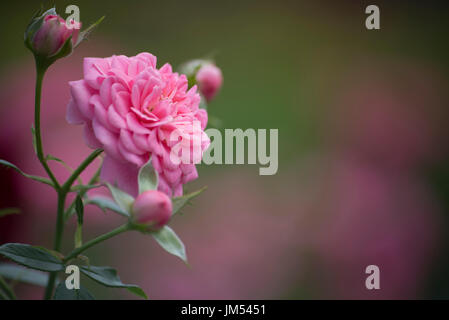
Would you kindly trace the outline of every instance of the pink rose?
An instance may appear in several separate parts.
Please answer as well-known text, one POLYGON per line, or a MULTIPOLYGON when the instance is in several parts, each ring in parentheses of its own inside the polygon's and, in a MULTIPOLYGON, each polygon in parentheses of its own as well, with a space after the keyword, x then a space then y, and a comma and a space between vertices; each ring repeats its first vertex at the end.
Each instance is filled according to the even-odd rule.
POLYGON ((211 101, 215 96, 218 92, 223 82, 223 78, 221 70, 214 64, 209 63, 202 66, 199 70, 196 75, 196 80, 198 84, 201 93, 203 94, 207 101, 211 101))
POLYGON ((32 35, 31 44, 32 48, 35 53, 46 57, 50 57, 56 54, 62 48, 69 37, 72 36, 72 42, 76 43, 81 24, 72 20, 70 27, 67 26, 66 21, 57 15, 49 14, 43 18, 42 26, 32 35))
POLYGON ((144 192, 137 197, 133 205, 133 212, 135 219, 137 223, 146 225, 151 228, 158 229, 164 226, 169 220, 171 216, 172 212, 172 204, 170 198, 166 194, 159 191, 154 190, 150 190, 144 192))
POLYGON ((156 57, 148 53, 141 53, 134 57, 114 56, 107 58, 84 58, 84 79, 70 82, 71 96, 67 112, 67 121, 72 124, 84 124, 84 136, 86 144, 92 148, 103 148, 106 154, 101 174, 103 180, 117 185, 121 189, 135 196, 137 195, 137 176, 139 168, 151 157, 153 166, 159 175, 159 190, 170 196, 183 195, 182 185, 197 178, 198 174, 194 163, 173 163, 170 156, 172 149, 177 144, 170 135, 175 132, 184 138, 189 136, 191 141, 200 139, 200 153, 208 147, 210 140, 204 132, 207 122, 207 111, 198 108, 200 97, 195 86, 188 90, 187 78, 172 71, 172 67, 168 63, 158 69, 156 65, 156 57), (199 133, 192 129, 195 123, 200 123, 199 133))

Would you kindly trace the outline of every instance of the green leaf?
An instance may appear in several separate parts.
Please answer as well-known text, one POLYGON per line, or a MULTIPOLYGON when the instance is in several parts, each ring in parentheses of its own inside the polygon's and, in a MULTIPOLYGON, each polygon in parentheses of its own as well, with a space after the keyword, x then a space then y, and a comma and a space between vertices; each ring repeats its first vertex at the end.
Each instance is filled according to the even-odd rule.
POLYGON ((105 286, 109 287, 120 288, 126 288, 131 292, 143 298, 148 299, 147 295, 145 293, 141 288, 136 285, 125 284, 121 282, 116 270, 110 267, 89 266, 89 267, 85 266, 81 266, 80 271, 90 278, 105 286))
POLYGON ((168 252, 182 259, 187 264, 187 258, 184 244, 181 240, 171 228, 167 226, 165 226, 159 230, 155 232, 151 232, 151 234, 160 245, 164 249, 168 252))
POLYGON ((89 198, 86 202, 86 203, 95 205, 97 206, 105 212, 107 208, 108 209, 119 214, 128 218, 130 217, 130 215, 127 211, 123 210, 120 206, 109 198, 101 196, 94 196, 96 197, 89 198))
POLYGON ((158 175, 151 163, 151 156, 150 158, 146 164, 140 168, 138 176, 139 195, 140 194, 149 190, 157 190, 158 184, 158 175))
MULTIPOLYGON (((48 161, 55 161, 60 163, 66 165, 64 161, 61 159, 56 157, 49 154, 44 158, 48 161)), ((34 128, 32 128, 33 130, 34 132, 34 128)))
POLYGON ((130 215, 134 201, 133 197, 127 193, 115 187, 108 183, 106 184, 112 195, 115 201, 119 206, 119 207, 130 215))
POLYGON ((82 286, 80 286, 80 289, 74 289, 70 290, 66 288, 65 282, 61 282, 57 287, 53 298, 55 300, 95 300, 95 299, 91 293, 86 289, 82 286))
POLYGON ((37 176, 31 175, 25 173, 16 166, 13 164, 5 160, 0 160, 0 164, 8 167, 12 168, 25 177, 29 178, 33 180, 38 181, 45 184, 52 186, 53 186, 53 183, 49 180, 45 178, 37 176))
POLYGON ((204 190, 208 188, 206 187, 201 188, 201 189, 191 193, 187 194, 184 195, 180 197, 176 197, 172 198, 173 213, 171 214, 173 215, 175 214, 181 209, 192 199, 196 197, 204 191, 204 190))
POLYGON ((200 95, 201 99, 200 100, 199 108, 202 109, 208 110, 206 109, 208 109, 208 105, 206 100, 204 96, 201 93, 200 95))
POLYGON ((0 254, 9 259, 17 263, 33 269, 50 272, 59 271, 63 270, 64 266, 61 260, 53 254, 48 250, 41 247, 32 246, 27 244, 13 243, 8 243, 0 246, 0 254))
POLYGON ((97 21, 81 32, 80 33, 78 37, 77 41, 74 46, 75 47, 77 47, 83 40, 87 40, 88 37, 93 30, 104 20, 105 16, 102 16, 101 18, 97 20, 97 21))
MULTIPOLYGON (((75 172, 74 171, 74 169, 67 164, 61 159, 54 156, 50 154, 48 154, 45 158, 46 161, 55 161, 59 163, 71 173, 75 172)), ((78 184, 82 186, 83 184, 83 182, 80 176, 77 177, 78 184)))
POLYGON ((186 75, 188 82, 188 87, 189 89, 195 85, 196 83, 196 74, 201 67, 205 61, 201 59, 196 59, 184 63, 178 68, 178 72, 186 75))
POLYGON ((148 300, 148 296, 147 295, 142 288, 141 288, 137 286, 130 286, 126 288, 128 291, 144 299, 148 300))
POLYGON ((21 266, 13 264, 7 263, 3 263, 5 264, 0 264, 0 275, 8 279, 12 280, 26 283, 43 287, 47 286, 48 278, 48 273, 46 273, 21 266))
POLYGON ((4 291, 0 290, 0 301, 3 300, 9 300, 8 296, 4 293, 2 292, 4 291))
POLYGON ((70 192, 79 192, 84 193, 88 191, 89 190, 102 187, 102 185, 100 184, 91 184, 85 185, 81 184, 77 184, 77 185, 71 187, 70 192))
POLYGON ((4 217, 5 216, 14 214, 18 214, 20 213, 20 209, 18 208, 14 208, 10 207, 12 208, 5 208, 0 210, 0 217, 4 217))
POLYGON ((72 35, 70 35, 59 50, 56 53, 46 59, 53 62, 64 57, 71 55, 72 51, 73 52, 72 35))

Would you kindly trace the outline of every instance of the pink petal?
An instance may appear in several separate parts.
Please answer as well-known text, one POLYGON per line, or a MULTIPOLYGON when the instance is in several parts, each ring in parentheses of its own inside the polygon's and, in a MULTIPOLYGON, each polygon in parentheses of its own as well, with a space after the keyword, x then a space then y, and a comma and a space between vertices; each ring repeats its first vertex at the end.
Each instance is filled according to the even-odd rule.
MULTIPOLYGON (((122 91, 120 92, 119 92, 115 95, 113 95, 113 104, 117 112, 123 117, 125 117, 130 110, 131 103, 130 100, 130 96, 128 92, 122 91)), ((114 85, 113 88, 114 90, 114 85)))
POLYGON ((138 195, 138 185, 137 180, 138 170, 139 170, 137 166, 131 163, 123 162, 117 160, 107 155, 104 159, 101 171, 100 178, 103 181, 108 182, 135 197, 138 195))
POLYGON ((84 58, 83 67, 84 74, 84 78, 87 83, 90 87, 95 89, 99 89, 102 82, 107 72, 110 68, 109 63, 109 59, 97 58, 92 58, 86 57, 88 58, 84 58))
POLYGON ((103 145, 105 152, 110 155, 118 159, 124 159, 121 155, 118 150, 118 134, 114 134, 114 133, 108 130, 103 126, 95 119, 92 123, 93 130, 96 137, 103 145))
POLYGON ((139 167, 140 167, 145 164, 145 160, 143 156, 136 155, 136 154, 131 152, 124 146, 122 141, 120 140, 117 145, 119 152, 123 158, 127 160, 129 162, 134 164, 139 167))
POLYGON ((168 183, 166 181, 164 176, 163 175, 159 175, 158 186, 158 190, 165 193, 166 194, 170 197, 172 196, 172 190, 168 183))
POLYGON ((106 78, 102 83, 100 87, 100 96, 102 104, 105 105, 109 106, 112 102, 111 97, 111 87, 114 82, 112 78, 108 77, 110 78, 106 78))
POLYGON ((73 102, 77 105, 78 109, 83 116, 88 119, 92 119, 93 115, 93 107, 89 103, 92 93, 91 89, 89 88, 84 80, 80 80, 74 81, 69 82, 71 95, 72 95, 73 102))
POLYGON ((118 114, 113 105, 110 105, 107 112, 108 120, 108 122, 113 126, 118 129, 125 129, 127 128, 125 119, 123 117, 118 114))
POLYGON ((123 128, 120 132, 120 139, 124 147, 130 152, 140 155, 147 153, 143 150, 137 147, 133 140, 132 135, 130 131, 123 128))
POLYGON ((183 176, 182 181, 184 184, 194 180, 198 178, 198 174, 196 169, 194 165, 190 165, 192 166, 192 170, 183 176))
POLYGON ((85 119, 80 112, 77 106, 74 102, 72 98, 68 104, 67 108, 66 119, 68 123, 75 125, 81 124, 85 122, 85 119))
POLYGON ((138 121, 136 117, 133 113, 128 113, 126 117, 127 124, 129 129, 134 132, 142 134, 146 134, 150 133, 150 130, 142 126, 138 121))
POLYGON ((83 129, 83 137, 87 146, 93 149, 101 148, 103 147, 101 143, 95 136, 92 126, 93 125, 89 122, 90 123, 86 123, 83 129))

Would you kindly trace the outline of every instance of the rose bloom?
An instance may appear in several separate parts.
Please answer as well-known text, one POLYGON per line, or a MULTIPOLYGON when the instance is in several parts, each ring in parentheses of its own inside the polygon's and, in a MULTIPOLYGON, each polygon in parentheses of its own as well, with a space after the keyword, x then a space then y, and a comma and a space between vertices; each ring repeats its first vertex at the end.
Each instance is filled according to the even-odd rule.
POLYGON ((68 122, 74 124, 84 124, 84 139, 90 148, 103 148, 106 154, 101 175, 102 180, 112 183, 116 183, 119 188, 133 195, 137 195, 137 176, 139 168, 151 157, 153 166, 159 175, 159 190, 170 196, 178 196, 183 194, 182 185, 198 177, 194 162, 175 164, 169 154, 178 141, 171 141, 171 135, 175 132, 182 137, 190 137, 190 141, 201 139, 201 153, 208 147, 210 140, 204 132, 207 122, 207 111, 199 109, 200 97, 195 86, 189 90, 186 76, 173 72, 169 63, 158 69, 156 65, 156 57, 148 53, 141 53, 134 57, 114 56, 107 58, 84 58, 84 79, 70 82, 71 99, 68 105, 67 118, 68 122), (195 122, 199 124, 199 132, 193 132, 195 122))

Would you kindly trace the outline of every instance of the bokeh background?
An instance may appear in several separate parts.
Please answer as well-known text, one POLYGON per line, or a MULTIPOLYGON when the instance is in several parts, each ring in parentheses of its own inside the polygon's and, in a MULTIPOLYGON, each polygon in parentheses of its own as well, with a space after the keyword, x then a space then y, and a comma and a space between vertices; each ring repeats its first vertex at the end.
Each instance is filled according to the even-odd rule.
MULTIPOLYGON (((77 4, 81 11, 81 20, 86 26, 105 14, 106 18, 88 42, 83 43, 72 56, 58 62, 50 69, 44 82, 43 115, 43 137, 45 152, 63 159, 74 167, 90 152, 82 140, 81 128, 65 123, 65 110, 69 95, 68 81, 81 78, 83 56, 134 55, 144 50, 158 56, 158 66, 168 61, 175 67, 188 60, 201 57, 213 57, 224 73, 224 87, 209 108, 210 114, 221 119, 225 128, 279 128, 279 170, 275 176, 258 176, 258 165, 203 165, 199 168, 200 178, 187 186, 190 191, 207 184, 208 190, 172 224, 186 245, 191 267, 166 253, 150 238, 136 233, 122 235, 88 251, 92 264, 116 266, 124 282, 140 284, 152 299, 308 299, 449 298, 449 170, 448 155, 449 7, 443 1, 374 1, 381 11, 381 30, 369 31, 365 29, 365 7, 371 3, 360 1, 56 1, 57 10, 63 17, 66 5, 77 4), (371 264, 379 265, 381 272, 381 289, 368 291, 365 287, 365 267, 371 264)), ((30 128, 33 121, 34 70, 32 55, 23 47, 23 32, 31 16, 39 7, 38 1, 8 1, 0 12, 0 158, 13 162, 28 173, 43 174, 33 152, 30 128)), ((0 207, 19 207, 23 213, 2 218, 0 222, 0 242, 26 242, 51 246, 55 220, 55 195, 51 189, 24 178, 13 171, 0 168, 0 207)), ((110 229, 122 222, 112 213, 103 214, 98 208, 86 207, 85 240, 110 229)), ((104 289, 86 278, 81 281, 99 298, 130 299, 135 297, 120 289, 104 289)), ((17 284, 19 298, 42 298, 43 288, 17 284)), ((73 222, 66 230, 64 252, 73 248, 73 222)), ((67 177, 68 171, 57 163, 51 163, 59 178, 67 177)), ((96 162, 84 177, 94 173, 96 162)), ((54 2, 43 2, 45 8, 54 2)))

